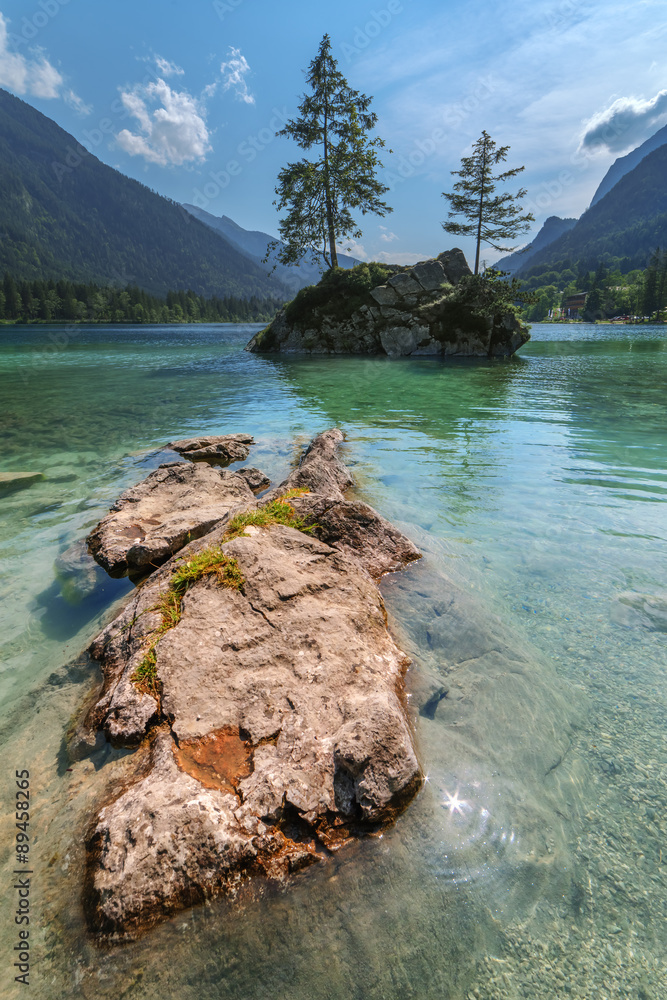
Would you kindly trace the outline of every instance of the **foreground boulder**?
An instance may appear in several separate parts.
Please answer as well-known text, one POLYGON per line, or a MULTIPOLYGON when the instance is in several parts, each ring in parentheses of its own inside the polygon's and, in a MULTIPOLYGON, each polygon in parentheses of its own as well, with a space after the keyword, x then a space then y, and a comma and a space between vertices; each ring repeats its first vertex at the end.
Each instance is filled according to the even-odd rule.
POLYGON ((411 267, 361 265, 351 271, 327 273, 318 286, 302 290, 293 301, 280 311, 271 324, 252 338, 245 349, 251 352, 265 352, 386 355, 390 356, 509 357, 531 338, 528 329, 507 307, 499 313, 480 295, 467 263, 461 250, 454 249, 411 267))
POLYGON ((207 533, 227 515, 230 509, 254 499, 253 485, 266 483, 265 476, 252 469, 232 473, 199 463, 170 463, 161 465, 141 483, 125 492, 87 538, 89 550, 98 563, 113 576, 121 576, 126 573, 138 578, 163 563, 189 541, 207 533))
POLYGON ((367 505, 344 499, 351 477, 334 452, 343 435, 331 430, 315 439, 298 470, 259 504, 253 496, 204 537, 192 542, 152 575, 90 649, 104 671, 103 689, 76 736, 79 743, 101 731, 116 745, 138 747, 135 781, 100 810, 88 838, 85 904, 90 929, 105 937, 130 937, 173 911, 237 887, 241 880, 257 875, 280 879, 327 856, 351 838, 390 823, 420 787, 422 778, 402 700, 402 678, 409 661, 390 637, 376 579, 420 557, 414 545, 367 505), (306 482, 324 491, 305 493, 306 482))

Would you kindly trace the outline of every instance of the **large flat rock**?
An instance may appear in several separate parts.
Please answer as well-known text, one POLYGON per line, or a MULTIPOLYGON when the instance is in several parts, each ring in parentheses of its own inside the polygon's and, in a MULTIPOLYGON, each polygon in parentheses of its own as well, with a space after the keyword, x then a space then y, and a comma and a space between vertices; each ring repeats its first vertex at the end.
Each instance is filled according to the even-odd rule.
POLYGON ((403 702, 403 676, 409 662, 387 631, 385 608, 375 580, 420 556, 413 544, 367 505, 343 498, 351 477, 335 454, 343 435, 331 430, 317 437, 282 489, 305 489, 306 480, 323 490, 289 498, 297 515, 314 526, 309 533, 284 524, 250 525, 244 534, 229 538, 227 522, 187 546, 153 574, 90 649, 105 673, 103 689, 78 734, 102 730, 115 745, 144 747, 136 756, 136 780, 99 810, 88 839, 85 902, 90 929, 103 937, 130 937, 170 913, 220 892, 233 891, 243 879, 259 876, 280 879, 327 856, 352 838, 391 822, 419 788, 422 778, 403 702), (193 583, 182 598, 180 621, 155 639, 163 617, 159 608, 177 569, 211 551, 221 552, 235 564, 242 582, 237 590, 210 574, 193 583), (158 687, 152 694, 136 689, 136 671, 153 643, 158 687))
MULTIPOLYGON (((162 465, 139 484, 126 491, 88 537, 89 551, 111 576, 142 576, 162 564, 189 541, 205 534, 227 516, 229 510, 255 499, 246 475, 215 469, 206 464, 173 463, 162 465)), ((258 470, 243 470, 254 475, 258 470)))

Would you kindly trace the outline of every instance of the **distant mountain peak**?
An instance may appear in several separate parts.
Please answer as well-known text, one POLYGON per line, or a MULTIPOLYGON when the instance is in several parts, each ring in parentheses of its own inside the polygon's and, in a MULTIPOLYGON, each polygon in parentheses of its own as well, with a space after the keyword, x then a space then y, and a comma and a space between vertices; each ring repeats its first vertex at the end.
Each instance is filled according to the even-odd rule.
POLYGON ((667 124, 642 144, 624 156, 617 158, 608 170, 593 196, 590 207, 596 204, 627 174, 631 171, 648 155, 663 145, 667 144, 667 124))

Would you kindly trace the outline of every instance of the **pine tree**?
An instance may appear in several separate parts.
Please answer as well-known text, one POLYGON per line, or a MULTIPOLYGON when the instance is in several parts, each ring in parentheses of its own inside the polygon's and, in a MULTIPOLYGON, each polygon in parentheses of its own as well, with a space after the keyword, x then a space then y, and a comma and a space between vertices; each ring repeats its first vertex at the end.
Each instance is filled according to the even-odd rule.
POLYGON ((661 253, 659 248, 656 248, 651 257, 644 274, 644 288, 642 308, 644 315, 650 318, 659 308, 659 273, 661 261, 661 253))
POLYGON ((325 33, 316 57, 309 66, 306 79, 313 92, 304 96, 299 108, 299 117, 288 122, 278 135, 292 137, 303 150, 319 147, 320 155, 318 160, 303 159, 280 170, 276 189, 278 210, 288 209, 287 215, 278 225, 284 246, 272 257, 279 243, 273 242, 269 247, 266 258, 288 265, 299 263, 307 252, 313 260, 322 261, 330 268, 338 267, 336 243, 346 239, 359 239, 363 234, 351 214, 351 209, 383 216, 392 210, 381 198, 389 189, 376 178, 376 170, 382 167, 376 150, 385 145, 381 138, 369 138, 368 134, 376 125, 377 115, 369 111, 372 99, 350 88, 332 55, 329 35, 325 33))
POLYGON ((498 245, 500 241, 512 240, 521 233, 527 232, 534 217, 530 212, 522 216, 522 207, 515 203, 526 195, 526 189, 521 189, 514 195, 507 192, 500 195, 494 195, 496 184, 503 183, 521 173, 526 167, 514 168, 494 176, 492 172, 494 166, 505 160, 510 146, 499 147, 484 130, 482 135, 474 145, 472 155, 461 159, 462 169, 451 173, 461 178, 454 186, 454 193, 442 193, 450 203, 449 219, 461 214, 469 221, 465 223, 447 221, 441 224, 448 233, 456 235, 475 235, 476 241, 475 275, 479 272, 480 249, 481 243, 485 243, 497 250, 508 253, 517 248, 498 245))

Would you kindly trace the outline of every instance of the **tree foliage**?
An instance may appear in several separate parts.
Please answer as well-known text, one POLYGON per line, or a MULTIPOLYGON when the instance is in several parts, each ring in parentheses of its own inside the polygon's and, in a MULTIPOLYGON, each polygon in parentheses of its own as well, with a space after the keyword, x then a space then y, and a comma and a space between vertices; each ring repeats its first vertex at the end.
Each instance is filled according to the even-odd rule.
POLYGON ((460 170, 451 173, 461 179, 454 184, 454 192, 442 194, 450 202, 449 220, 461 215, 469 221, 464 223, 449 221, 441 223, 446 232, 455 235, 473 235, 476 240, 475 276, 479 273, 480 247, 483 242, 500 251, 511 253, 515 248, 501 245, 501 241, 511 240, 528 230, 534 218, 531 213, 522 214, 522 207, 516 203, 525 196, 527 190, 521 189, 515 194, 508 193, 495 194, 497 184, 506 182, 523 171, 525 167, 514 168, 494 175, 493 168, 506 159, 510 146, 499 147, 484 130, 479 140, 474 144, 471 156, 462 158, 460 170))
MULTIPOLYGON (((285 167, 279 173, 276 190, 278 211, 287 210, 287 215, 279 222, 279 232, 284 244, 277 255, 279 262, 287 265, 299 263, 305 255, 331 269, 338 266, 336 244, 346 239, 358 239, 363 235, 352 215, 353 210, 383 216, 392 210, 381 198, 389 189, 376 178, 376 170, 382 167, 377 150, 385 145, 381 138, 369 138, 368 134, 376 125, 377 115, 369 110, 372 99, 351 88, 332 57, 329 35, 324 35, 318 53, 307 71, 307 80, 312 92, 304 96, 296 119, 289 121, 277 135, 292 137, 303 150, 319 149, 318 159, 304 158, 285 167)), ((279 244, 271 243, 266 260, 279 244)))

